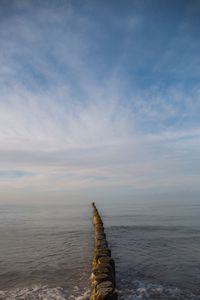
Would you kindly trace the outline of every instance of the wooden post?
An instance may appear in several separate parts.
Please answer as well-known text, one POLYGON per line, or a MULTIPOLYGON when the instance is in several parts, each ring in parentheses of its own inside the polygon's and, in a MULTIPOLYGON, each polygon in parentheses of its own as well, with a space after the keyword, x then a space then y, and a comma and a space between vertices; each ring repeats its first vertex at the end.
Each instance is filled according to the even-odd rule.
POLYGON ((111 256, 111 252, 108 246, 108 243, 106 239, 106 235, 104 231, 104 228, 102 220, 96 207, 95 203, 92 203, 93 209, 93 214, 94 236, 94 251, 92 264, 91 285, 90 300, 117 300, 117 294, 115 288, 116 285, 115 280, 115 265, 114 261, 111 256))

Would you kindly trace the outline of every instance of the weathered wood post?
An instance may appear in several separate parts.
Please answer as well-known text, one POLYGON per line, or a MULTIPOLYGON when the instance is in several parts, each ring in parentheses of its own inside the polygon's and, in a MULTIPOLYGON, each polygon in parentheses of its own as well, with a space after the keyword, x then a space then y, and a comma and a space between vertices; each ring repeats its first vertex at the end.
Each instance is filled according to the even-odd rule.
POLYGON ((92 264, 91 285, 90 300, 117 300, 117 294, 115 290, 115 265, 114 261, 111 257, 111 252, 108 246, 108 244, 104 230, 103 222, 95 205, 95 203, 92 203, 93 209, 93 214, 94 236, 94 251, 92 264))

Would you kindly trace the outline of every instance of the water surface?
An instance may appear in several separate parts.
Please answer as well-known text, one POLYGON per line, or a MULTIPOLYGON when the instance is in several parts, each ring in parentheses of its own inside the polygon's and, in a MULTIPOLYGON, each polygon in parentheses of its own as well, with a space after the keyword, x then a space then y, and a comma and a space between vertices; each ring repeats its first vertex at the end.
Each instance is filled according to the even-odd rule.
MULTIPOLYGON (((116 263, 118 291, 121 299, 200 299, 200 203, 196 201, 154 201, 133 199, 132 201, 116 202, 96 202, 104 221, 110 246, 116 263)), ((0 254, 0 299, 61 299, 77 299, 86 298, 89 287, 89 281, 93 244, 93 234, 91 221, 92 209, 88 203, 75 204, 37 205, 0 205, 0 235, 1 239, 0 254)))

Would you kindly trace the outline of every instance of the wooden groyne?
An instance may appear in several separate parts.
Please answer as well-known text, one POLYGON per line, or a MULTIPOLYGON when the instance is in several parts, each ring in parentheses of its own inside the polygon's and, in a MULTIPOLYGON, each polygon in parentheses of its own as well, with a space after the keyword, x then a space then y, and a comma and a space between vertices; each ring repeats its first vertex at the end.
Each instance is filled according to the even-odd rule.
POLYGON ((111 252, 108 246, 108 244, 104 230, 103 222, 95 205, 95 203, 92 203, 93 209, 93 214, 94 236, 94 251, 92 264, 91 285, 90 300, 107 300, 111 299, 117 300, 117 294, 115 288, 116 284, 115 283, 115 265, 114 261, 111 256, 111 252))

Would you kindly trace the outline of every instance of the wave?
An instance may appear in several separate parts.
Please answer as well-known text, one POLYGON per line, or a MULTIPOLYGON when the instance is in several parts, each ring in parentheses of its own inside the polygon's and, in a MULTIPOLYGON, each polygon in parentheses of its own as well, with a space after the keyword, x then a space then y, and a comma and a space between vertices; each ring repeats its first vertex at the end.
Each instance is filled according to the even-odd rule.
MULTIPOLYGON (((119 299, 124 300, 187 300, 200 300, 200 295, 195 295, 189 292, 184 291, 179 288, 175 287, 166 287, 160 284, 151 283, 143 282, 138 280, 134 280, 129 287, 121 282, 122 288, 117 290, 119 297, 119 299)), ((74 288, 74 293, 70 295, 61 287, 49 288, 51 287, 45 286, 36 285, 32 287, 18 288, 10 290, 0 290, 0 300, 14 300, 18 299, 29 300, 83 300, 89 300, 89 290, 80 291, 80 290, 76 285, 74 288)))
POLYGON ((174 287, 166 287, 160 284, 150 283, 143 282, 138 280, 136 280, 132 282, 131 286, 126 286, 126 285, 121 289, 118 290, 119 299, 128 300, 160 300, 200 300, 200 295, 195 295, 192 293, 185 291, 181 290, 180 288, 174 287))
POLYGON ((81 293, 78 287, 74 288, 75 293, 67 296, 67 292, 61 287, 49 288, 51 287, 45 286, 36 285, 32 287, 19 288, 8 290, 0 290, 0 300, 14 300, 18 299, 29 300, 39 300, 37 299, 44 300, 88 300, 89 298, 89 292, 90 291, 86 290, 81 293))
POLYGON ((123 232, 123 231, 128 232, 131 230, 132 231, 167 231, 177 231, 184 230, 184 231, 188 230, 188 228, 183 226, 178 226, 160 225, 131 225, 127 226, 121 225, 123 226, 111 226, 107 229, 111 230, 115 230, 123 232))

